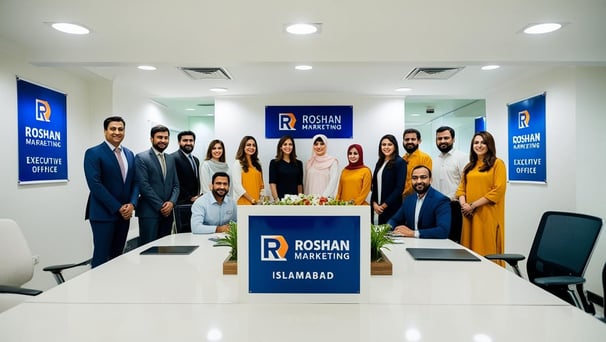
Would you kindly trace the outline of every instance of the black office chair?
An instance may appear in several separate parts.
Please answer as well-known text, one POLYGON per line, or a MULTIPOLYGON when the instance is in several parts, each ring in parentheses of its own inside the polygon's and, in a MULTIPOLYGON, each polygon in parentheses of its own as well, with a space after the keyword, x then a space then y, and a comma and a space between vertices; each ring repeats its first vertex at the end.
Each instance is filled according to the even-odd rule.
POLYGON ((182 204, 175 206, 173 211, 175 220, 176 232, 178 233, 191 232, 191 225, 190 221, 191 217, 191 210, 192 204, 182 204))
MULTIPOLYGON (((584 273, 602 226, 602 218, 576 213, 548 211, 543 214, 528 257, 527 270, 529 281, 536 285, 591 314, 595 314, 595 310, 592 304, 586 299, 583 284, 585 282, 584 273), (572 285, 576 288, 576 294, 572 285)), ((525 258, 521 254, 493 254, 484 256, 491 260, 503 260, 513 267, 516 273, 520 275, 517 263, 525 258)))
POLYGON ((603 313, 601 320, 606 323, 606 263, 605 261, 602 271, 602 275, 603 295, 603 301, 602 305, 603 313))

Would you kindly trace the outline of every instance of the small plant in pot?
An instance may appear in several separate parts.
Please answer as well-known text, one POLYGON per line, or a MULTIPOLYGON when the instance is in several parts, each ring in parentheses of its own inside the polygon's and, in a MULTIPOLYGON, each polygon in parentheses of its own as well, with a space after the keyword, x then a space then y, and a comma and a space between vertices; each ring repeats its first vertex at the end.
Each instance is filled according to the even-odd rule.
POLYGON ((392 275, 392 267, 391 263, 381 250, 383 248, 389 250, 388 245, 394 242, 391 236, 391 226, 384 224, 380 225, 371 225, 371 252, 370 250, 371 258, 371 275, 392 275))
POLYGON ((224 261, 223 266, 223 274, 237 274, 237 260, 238 254, 237 241, 237 223, 233 221, 229 222, 230 229, 226 232, 224 237, 218 240, 217 243, 221 245, 228 246, 231 248, 228 258, 224 261))

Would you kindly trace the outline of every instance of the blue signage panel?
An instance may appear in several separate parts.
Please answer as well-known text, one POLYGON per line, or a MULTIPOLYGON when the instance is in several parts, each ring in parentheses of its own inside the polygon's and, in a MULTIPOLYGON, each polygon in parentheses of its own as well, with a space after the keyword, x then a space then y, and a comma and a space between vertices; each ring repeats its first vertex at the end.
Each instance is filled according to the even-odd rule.
POLYGON ((327 293, 360 294, 360 218, 356 216, 249 216, 249 293, 281 293, 320 294, 327 293))
POLYGON ((295 138, 312 138, 317 134, 323 134, 330 138, 353 138, 353 106, 266 106, 265 115, 266 138, 279 138, 285 135, 289 135, 295 138))
POLYGON ((68 180, 67 149, 67 128, 66 105, 66 95, 38 85, 17 78, 18 121, 19 183, 27 183, 57 181, 64 181, 68 180))
POLYGON ((546 104, 546 96, 545 93, 514 103, 508 105, 508 138, 509 164, 508 171, 510 181, 546 182, 546 104))

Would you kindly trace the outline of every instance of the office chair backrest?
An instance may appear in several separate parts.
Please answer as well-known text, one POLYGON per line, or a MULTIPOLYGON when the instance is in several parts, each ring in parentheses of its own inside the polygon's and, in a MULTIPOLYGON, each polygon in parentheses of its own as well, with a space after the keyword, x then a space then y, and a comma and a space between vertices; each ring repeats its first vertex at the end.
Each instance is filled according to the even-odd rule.
POLYGON ((25 238, 16 222, 10 219, 0 219, 0 285, 6 285, 19 287, 33 278, 33 262, 30 249, 25 238))
POLYGON ((527 268, 528 275, 531 282, 538 277, 571 275, 582 277, 584 273, 602 226, 602 219, 593 216, 575 213, 548 211, 543 214, 528 257, 527 268))
POLYGON ((192 204, 181 204, 174 207, 175 224, 177 233, 191 232, 191 210, 192 204))

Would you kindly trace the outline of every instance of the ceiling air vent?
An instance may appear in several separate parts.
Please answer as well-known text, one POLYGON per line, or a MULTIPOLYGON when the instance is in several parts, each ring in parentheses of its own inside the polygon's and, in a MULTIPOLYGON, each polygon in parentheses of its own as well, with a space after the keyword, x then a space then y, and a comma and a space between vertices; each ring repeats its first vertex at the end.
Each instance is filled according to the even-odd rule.
POLYGON ((416 68, 411 71, 404 79, 411 80, 444 80, 448 79, 457 73, 465 67, 448 67, 446 68, 434 67, 432 68, 416 68))
POLYGON ((231 78, 225 69, 217 67, 178 67, 182 71, 192 79, 197 80, 231 80, 231 78))

